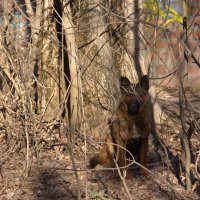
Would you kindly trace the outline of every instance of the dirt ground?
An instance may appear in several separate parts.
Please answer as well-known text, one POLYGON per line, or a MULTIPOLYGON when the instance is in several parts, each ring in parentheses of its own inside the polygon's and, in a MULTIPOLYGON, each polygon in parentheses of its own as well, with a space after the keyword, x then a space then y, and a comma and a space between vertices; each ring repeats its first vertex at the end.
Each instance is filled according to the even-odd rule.
MULTIPOLYGON (((180 177, 178 179, 178 164, 180 152, 180 143, 179 134, 176 127, 163 127, 159 134, 160 138, 164 143, 168 153, 170 164, 170 170, 167 174, 166 156, 162 148, 157 147, 151 136, 150 148, 148 154, 148 169, 153 173, 145 178, 140 176, 137 169, 133 167, 127 171, 127 178, 125 182, 121 181, 116 170, 108 169, 99 166, 96 170, 91 170, 87 168, 89 158, 96 152, 98 152, 98 148, 94 148, 95 145, 88 141, 86 155, 84 149, 84 139, 77 146, 73 156, 77 171, 78 183, 75 174, 74 169, 69 152, 65 149, 64 153, 58 152, 55 148, 51 148, 47 145, 43 145, 39 152, 39 159, 35 158, 31 159, 29 175, 26 179, 23 178, 26 164, 26 155, 24 151, 16 147, 17 143, 10 143, 6 150, 6 143, 0 139, 0 151, 1 155, 0 164, 0 200, 73 200, 77 199, 78 192, 80 192, 81 199, 119 200, 133 199, 134 200, 177 200, 179 199, 200 200, 200 181, 195 171, 195 166, 198 154, 200 150, 200 132, 196 128, 191 138, 192 160, 191 168, 192 173, 191 178, 193 186, 191 192, 187 193, 184 188, 184 178, 183 173, 179 173, 180 177), (130 196, 129 198, 127 190, 129 191, 130 196)), ((166 91, 164 97, 159 100, 161 105, 165 110, 167 114, 175 119, 179 115, 177 93, 176 91, 166 91)), ((190 91, 190 107, 195 110, 192 114, 198 124, 200 118, 199 114, 200 106, 200 91, 190 91)), ((200 168, 200 163, 197 163, 198 171, 200 168)))

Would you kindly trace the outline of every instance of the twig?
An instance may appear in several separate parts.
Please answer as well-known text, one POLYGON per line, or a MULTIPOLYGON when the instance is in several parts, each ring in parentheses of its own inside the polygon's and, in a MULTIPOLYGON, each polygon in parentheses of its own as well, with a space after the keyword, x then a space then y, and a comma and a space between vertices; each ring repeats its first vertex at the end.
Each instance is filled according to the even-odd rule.
MULTIPOLYGON (((74 156, 72 146, 71 147, 69 136, 68 139, 69 139, 67 144, 64 144, 65 148, 66 146, 68 150, 70 155, 71 160, 75 175, 77 183, 77 196, 78 200, 81 200, 80 189, 80 185, 78 173, 76 167, 74 156)), ((67 132, 67 128, 65 132, 66 136, 68 135, 67 132)))
POLYGON ((199 149, 198 154, 195 164, 195 169, 197 177, 200 179, 200 173, 198 171, 198 165, 200 158, 200 151, 199 149))
MULTIPOLYGON (((181 159, 183 166, 185 166, 186 187, 186 190, 189 192, 191 189, 190 170, 191 157, 189 144, 189 140, 187 136, 186 126, 185 115, 184 107, 183 106, 185 93, 184 89, 185 85, 185 81, 187 74, 188 53, 184 48, 183 56, 184 56, 182 64, 180 67, 180 75, 179 80, 180 84, 179 93, 179 101, 180 115, 180 119, 182 128, 181 141, 181 159)), ((184 37, 184 43, 187 48, 188 46, 188 42, 187 27, 186 8, 186 1, 184 1, 183 4, 183 10, 184 14, 183 21, 183 30, 186 30, 183 39, 184 37)))
MULTIPOLYGON (((115 163, 117 170, 121 180, 122 180, 124 187, 127 193, 130 200, 132 200, 130 193, 127 187, 127 185, 125 181, 125 176, 126 178, 125 174, 122 175, 122 174, 118 165, 115 159, 113 159, 115 163)), ((126 173, 124 170, 125 170, 124 168, 123 172, 124 173, 126 173)))
POLYGON ((29 144, 30 142, 28 130, 27 119, 28 121, 27 108, 27 103, 26 98, 27 97, 23 96, 23 106, 25 119, 24 120, 24 129, 26 137, 26 164, 24 178, 25 180, 28 176, 30 165, 30 160, 29 155, 30 151, 29 144))

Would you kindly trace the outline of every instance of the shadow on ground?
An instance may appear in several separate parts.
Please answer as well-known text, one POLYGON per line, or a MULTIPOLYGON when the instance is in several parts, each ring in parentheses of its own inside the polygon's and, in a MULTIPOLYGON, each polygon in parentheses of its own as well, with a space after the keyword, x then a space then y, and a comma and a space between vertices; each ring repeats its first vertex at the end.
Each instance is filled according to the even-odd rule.
POLYGON ((35 200, 64 200, 69 199, 71 200, 76 199, 75 196, 70 188, 69 189, 70 183, 69 181, 63 179, 62 175, 57 172, 58 171, 53 170, 50 168, 43 168, 39 170, 39 174, 38 172, 36 173, 38 177, 35 177, 37 181, 36 181, 35 185, 33 185, 31 186, 33 191, 34 197, 35 200))

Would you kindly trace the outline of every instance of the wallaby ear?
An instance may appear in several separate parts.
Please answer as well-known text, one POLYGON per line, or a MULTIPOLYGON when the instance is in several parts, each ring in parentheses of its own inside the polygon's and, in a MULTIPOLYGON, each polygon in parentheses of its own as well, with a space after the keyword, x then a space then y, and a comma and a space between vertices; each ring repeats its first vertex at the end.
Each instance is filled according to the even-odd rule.
POLYGON ((148 75, 143 75, 140 80, 140 85, 144 90, 148 91, 149 89, 149 80, 148 75))
POLYGON ((127 88, 131 85, 129 84, 131 84, 129 79, 126 77, 122 76, 121 78, 120 76, 120 87, 124 88, 122 87, 127 88))

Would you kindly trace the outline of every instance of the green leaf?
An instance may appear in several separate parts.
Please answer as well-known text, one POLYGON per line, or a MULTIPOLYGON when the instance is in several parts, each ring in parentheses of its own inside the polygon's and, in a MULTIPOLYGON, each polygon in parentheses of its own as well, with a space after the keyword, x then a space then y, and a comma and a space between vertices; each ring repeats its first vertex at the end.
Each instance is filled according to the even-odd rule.
POLYGON ((92 192, 91 194, 91 198, 94 199, 100 197, 100 196, 99 192, 92 192))

